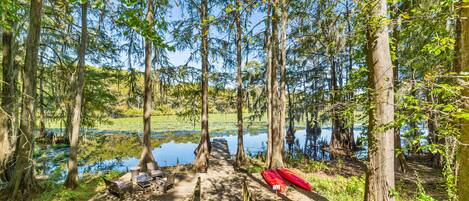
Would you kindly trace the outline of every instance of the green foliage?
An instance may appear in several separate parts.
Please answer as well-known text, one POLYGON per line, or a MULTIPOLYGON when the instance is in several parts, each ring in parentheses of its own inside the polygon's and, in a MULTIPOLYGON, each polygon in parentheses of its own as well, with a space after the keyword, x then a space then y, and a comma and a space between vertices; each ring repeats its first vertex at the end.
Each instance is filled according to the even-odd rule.
POLYGON ((436 201, 436 199, 435 199, 426 193, 424 188, 419 178, 417 176, 418 180, 416 183, 417 185, 417 191, 415 200, 418 201, 436 201))
POLYGON ((318 172, 318 171, 322 172, 326 172, 330 169, 329 168, 326 162, 322 161, 318 161, 310 160, 308 162, 307 171, 310 172, 318 172))
MULTIPOLYGON (((158 30, 167 30, 167 23, 165 19, 163 14, 168 6, 168 1, 156 1, 156 10, 156 14, 153 6, 155 5, 151 5, 152 14, 151 18, 157 17, 151 23, 146 20, 147 13, 149 9, 145 1, 129 0, 122 0, 124 5, 119 8, 121 9, 119 18, 117 19, 117 23, 128 27, 139 34, 144 38, 149 39, 159 48, 168 48, 172 49, 165 41, 163 35, 158 30)), ((126 30, 123 35, 127 35, 130 33, 126 30)))
POLYGON ((114 106, 117 102, 117 98, 115 94, 108 90, 117 81, 112 78, 114 74, 99 68, 88 67, 85 75, 84 102, 84 109, 82 117, 82 123, 84 127, 92 127, 98 123, 105 123, 109 117, 114 116, 113 112, 114 106))
POLYGON ((138 117, 142 116, 143 112, 143 109, 135 108, 131 108, 124 110, 121 114, 122 116, 127 117, 138 117))
POLYGON ((19 12, 21 8, 21 6, 17 1, 9 0, 10 1, 5 1, 0 4, 0 27, 6 30, 10 30, 14 27, 12 27, 13 23, 21 21, 20 20, 21 16, 19 12))
POLYGON ((455 39, 454 39, 450 37, 445 37, 441 38, 438 36, 434 36, 434 37, 431 42, 423 46, 423 47, 422 51, 425 51, 433 54, 437 56, 438 56, 443 53, 447 52, 451 52, 454 48, 455 39))
POLYGON ((247 172, 252 173, 259 173, 265 169, 263 166, 259 165, 252 165, 247 168, 247 172))

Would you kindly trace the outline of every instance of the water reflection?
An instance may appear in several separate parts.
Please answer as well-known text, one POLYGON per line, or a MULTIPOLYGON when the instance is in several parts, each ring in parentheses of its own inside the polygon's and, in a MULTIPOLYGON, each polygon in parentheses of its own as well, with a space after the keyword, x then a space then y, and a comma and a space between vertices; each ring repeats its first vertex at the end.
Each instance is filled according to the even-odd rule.
MULTIPOLYGON (((112 170, 121 171, 126 171, 132 167, 137 166, 139 162, 138 156, 141 146, 137 136, 130 137, 120 136, 110 144, 100 144, 96 145, 91 143, 90 147, 85 149, 92 149, 98 147, 99 151, 91 152, 88 157, 97 157, 92 159, 90 158, 81 159, 78 169, 80 175, 112 170)), ((322 147, 327 146, 330 140, 331 132, 331 128, 322 128, 315 126, 310 133, 305 130, 299 130, 291 134, 286 141, 285 148, 293 157, 300 156, 316 160, 327 160, 329 157, 327 152, 323 151, 322 147)), ((197 146, 196 141, 190 132, 183 139, 179 133, 177 138, 171 137, 160 138, 153 140, 155 143, 153 153, 159 165, 163 167, 191 163, 195 157, 193 153, 197 146)), ((52 148, 48 146, 41 155, 36 157, 36 166, 39 174, 53 175, 60 180, 65 177, 66 169, 66 165, 68 158, 68 148, 52 148)), ((256 133, 248 133, 244 135, 244 144, 246 153, 252 156, 264 153, 266 149, 267 139, 267 134, 265 131, 256 133)), ((237 135, 216 134, 216 137, 226 139, 228 143, 230 154, 234 155, 237 149, 237 135)), ((355 139, 357 139, 360 132, 359 128, 355 132, 355 139)), ((110 139, 102 140, 101 138, 100 143, 109 143, 110 139)), ((78 153, 83 155, 85 153, 78 153)))

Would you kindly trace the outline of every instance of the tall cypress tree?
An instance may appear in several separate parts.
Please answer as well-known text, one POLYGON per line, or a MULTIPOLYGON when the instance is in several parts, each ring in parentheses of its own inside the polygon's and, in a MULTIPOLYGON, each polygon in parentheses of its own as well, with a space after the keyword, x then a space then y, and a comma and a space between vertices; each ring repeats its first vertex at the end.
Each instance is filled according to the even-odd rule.
POLYGON ((389 125, 393 123, 394 119, 394 100, 392 63, 391 59, 388 32, 387 26, 385 21, 387 14, 387 0, 374 0, 366 2, 366 11, 371 12, 371 17, 367 25, 366 35, 367 43, 367 59, 369 74, 370 101, 368 143, 369 148, 368 153, 368 158, 369 162, 366 177, 366 185, 365 200, 375 201, 394 200, 391 191, 394 187, 394 131, 389 125))

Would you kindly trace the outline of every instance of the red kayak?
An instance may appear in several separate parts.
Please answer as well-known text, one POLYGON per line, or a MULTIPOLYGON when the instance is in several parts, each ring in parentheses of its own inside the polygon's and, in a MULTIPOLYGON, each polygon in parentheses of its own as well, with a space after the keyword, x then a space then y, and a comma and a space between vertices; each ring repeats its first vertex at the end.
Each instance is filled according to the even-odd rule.
POLYGON ((292 171, 286 168, 281 168, 277 169, 278 174, 286 180, 306 190, 311 191, 312 189, 311 185, 305 180, 298 175, 292 171))
POLYGON ((276 171, 272 170, 265 170, 261 173, 266 182, 275 190, 280 193, 284 192, 286 189, 286 185, 283 179, 282 178, 276 171))

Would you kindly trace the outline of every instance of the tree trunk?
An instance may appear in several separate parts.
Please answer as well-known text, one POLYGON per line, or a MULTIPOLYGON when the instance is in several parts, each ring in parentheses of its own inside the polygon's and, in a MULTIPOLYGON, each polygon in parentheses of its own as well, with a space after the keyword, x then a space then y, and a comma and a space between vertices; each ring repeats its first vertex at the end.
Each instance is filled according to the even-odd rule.
MULTIPOLYGON (((67 101, 65 105, 66 109, 65 113, 66 117, 65 122, 65 127, 63 135, 63 142, 69 143, 71 137, 72 127, 72 112, 73 108, 71 103, 70 103, 72 98, 70 95, 67 95, 67 97, 70 101, 67 101)), ((73 79, 75 78, 71 78, 73 83, 73 79)))
POLYGON ((345 123, 342 117, 339 116, 339 113, 343 106, 337 104, 340 100, 340 96, 338 92, 337 79, 337 63, 335 57, 331 57, 331 90, 332 114, 331 122, 332 124, 332 132, 330 146, 329 145, 331 160, 340 155, 350 156, 352 148, 353 140, 349 134, 349 130, 345 129, 345 123))
MULTIPOLYGON (((58 90, 63 90, 63 94, 65 98, 64 103, 65 101, 65 127, 63 135, 63 141, 58 143, 67 143, 69 144, 71 134, 72 126, 71 127, 72 121, 72 113, 73 109, 72 105, 73 99, 73 95, 72 85, 75 81, 75 77, 73 76, 73 72, 69 72, 68 67, 64 67, 63 71, 66 72, 66 75, 70 82, 64 82, 62 88, 58 88, 58 90)), ((72 27, 71 23, 65 27, 64 25, 64 30, 61 30, 65 33, 62 39, 64 42, 61 46, 61 53, 63 54, 67 54, 68 49, 69 45, 69 40, 67 40, 67 36, 70 34, 72 27)), ((67 3, 64 10, 66 14, 70 12, 70 8, 67 3)), ((62 74, 61 72, 57 72, 58 75, 62 74)))
POLYGON ((208 129, 208 78, 209 74, 208 51, 209 50, 208 43, 209 26, 208 17, 208 0, 202 0, 200 7, 201 39, 202 77, 202 108, 201 129, 201 133, 200 142, 198 147, 196 151, 196 158, 194 162, 195 170, 198 172, 206 172, 208 168, 208 164, 209 160, 211 145, 210 144, 210 139, 208 129))
POLYGON ((367 10, 375 20, 371 20, 367 25, 367 59, 369 71, 369 86, 372 91, 370 93, 370 103, 372 106, 370 110, 369 119, 368 144, 369 145, 368 158, 369 162, 366 177, 365 200, 377 201, 390 200, 395 200, 390 190, 394 189, 394 130, 386 127, 394 121, 394 101, 393 80, 392 61, 391 61, 387 27, 385 21, 387 13, 387 3, 385 0, 369 1, 366 6, 367 10))
POLYGON ((279 101, 280 108, 279 131, 281 142, 280 140, 282 151, 282 155, 283 157, 284 149, 285 129, 286 107, 285 108, 286 96, 286 64, 287 60, 286 55, 286 35, 287 29, 286 31, 287 15, 287 7, 286 0, 281 0, 281 66, 280 71, 281 73, 280 78, 281 82, 280 87, 280 103, 279 101))
POLYGON ((85 60, 87 40, 87 17, 88 3, 86 2, 81 5, 82 13, 82 17, 81 21, 82 25, 81 30, 81 37, 80 44, 78 52, 78 64, 77 66, 75 83, 73 85, 75 95, 74 100, 73 112, 72 117, 72 126, 70 140, 70 154, 68 164, 68 174, 66 179, 64 185, 69 188, 74 188, 78 187, 78 148, 80 127, 82 108, 84 83, 85 81, 85 60))
MULTIPOLYGON (((248 78, 246 87, 245 92, 246 96, 245 97, 247 103, 247 107, 248 113, 251 113, 252 109, 251 98, 249 87, 251 84, 252 86, 252 73, 248 72, 247 73, 248 78)), ((249 41, 247 41, 246 44, 245 52, 246 52, 245 68, 247 69, 248 68, 249 60, 249 53, 250 55, 249 46, 249 41)), ((249 26, 247 24, 248 18, 246 18, 245 23, 245 27, 249 26)))
POLYGON ((26 50, 23 78, 23 93, 21 117, 21 121, 19 131, 21 134, 18 140, 16 153, 17 152, 14 172, 6 190, 9 194, 7 200, 23 200, 27 199, 35 188, 36 184, 34 177, 34 166, 32 162, 33 147, 35 124, 35 103, 34 105, 36 94, 36 72, 38 60, 38 54, 40 37, 41 17, 42 6, 43 4, 42 0, 31 0, 30 6, 29 27, 27 39, 25 46, 25 52, 26 50))
POLYGON ((277 76, 278 66, 278 52, 278 35, 277 37, 278 29, 278 15, 277 11, 278 5, 278 0, 274 0, 272 3, 272 32, 271 41, 272 47, 271 78, 271 89, 272 93, 271 97, 272 113, 271 117, 272 131, 272 144, 272 151, 270 160, 269 165, 269 169, 275 169, 284 166, 283 161, 283 154, 284 140, 283 136, 280 132, 280 115, 281 111, 279 97, 279 89, 277 76))
MULTIPOLYGON (((394 60, 392 61, 393 65, 393 75, 394 89, 394 93, 397 94, 398 89, 399 77, 399 62, 398 58, 399 58, 398 54, 399 48, 399 27, 401 23, 400 10, 403 8, 399 8, 397 0, 393 0, 393 13, 396 21, 393 27, 392 36, 394 40, 394 49, 396 56, 394 60)), ((400 130, 400 126, 397 126, 394 130, 394 134, 395 158, 395 170, 398 171, 405 172, 407 168, 407 165, 404 154, 402 151, 400 130)), ((399 112, 397 96, 394 99, 395 105, 394 109, 397 114, 399 112)))
POLYGON ((337 85, 336 62, 334 57, 331 57, 330 66, 331 64, 331 79, 330 84, 331 94, 330 98, 331 100, 332 110, 331 121, 332 131, 330 143, 330 153, 331 159, 335 158, 337 154, 335 153, 342 148, 341 144, 340 144, 342 140, 340 130, 339 132, 340 124, 338 114, 337 115, 338 112, 335 105, 337 101, 336 102, 337 96, 337 85))
POLYGON ((15 37, 12 31, 4 29, 2 37, 2 42, 3 46, 2 53, 2 68, 3 74, 2 79, 1 106, 0 117, 1 115, 0 134, 0 180, 8 181, 10 178, 10 171, 12 163, 12 158, 15 150, 16 134, 13 129, 13 125, 15 121, 16 112, 15 111, 17 101, 16 94, 17 75, 18 71, 14 63, 14 47, 15 37))
MULTIPOLYGON (((288 147, 289 152, 292 153, 294 152, 293 147, 295 139, 294 119, 293 108, 292 98, 291 96, 292 92, 290 90, 290 85, 287 85, 286 88, 287 88, 288 96, 288 116, 289 124, 286 135, 286 140, 288 147)), ((308 117, 306 117, 306 122, 309 122, 308 117)), ((306 129, 309 130, 309 128, 306 129)))
MULTIPOLYGON (((460 142, 463 143, 459 148, 459 157, 458 184, 458 192, 459 200, 469 200, 469 134, 469 120, 466 119, 462 122, 460 142)), ((463 76, 461 72, 469 72, 469 2, 466 1, 461 2, 459 22, 460 24, 460 31, 458 35, 459 40, 455 42, 458 44, 459 49, 455 49, 458 51, 457 59, 460 66, 456 68, 459 75, 463 76)), ((465 87, 462 95, 465 97, 469 97, 469 89, 465 87)), ((466 105, 466 109, 468 109, 467 104, 466 105)))
POLYGON ((272 91, 271 86, 272 82, 271 77, 272 67, 272 63, 271 56, 272 58, 271 43, 270 34, 271 12, 272 8, 271 3, 271 1, 268 1, 267 17, 266 21, 265 38, 264 37, 265 42, 266 64, 267 94, 267 120, 268 134, 267 145, 266 162, 266 166, 268 167, 270 166, 272 151, 272 124, 271 120, 272 116, 272 105, 271 101, 272 97, 272 91))
POLYGON ((246 155, 244 151, 243 138, 243 117, 242 112, 243 106, 242 102, 243 102, 242 76, 241 70, 242 62, 242 53, 241 49, 242 41, 242 29, 240 20, 241 0, 236 0, 236 20, 235 18, 237 31, 236 39, 237 61, 237 116, 238 136, 238 140, 236 158, 236 166, 240 166, 243 165, 246 159, 246 155))
MULTIPOLYGON (((348 43, 347 48, 347 58, 348 62, 347 69, 347 82, 351 82, 352 80, 353 59, 352 50, 354 44, 352 42, 352 20, 351 15, 352 11, 350 9, 350 1, 346 1, 346 9, 347 27, 347 31, 349 35, 348 43)), ((350 119, 348 119, 349 124, 350 122, 350 127, 348 132, 349 136, 348 137, 351 141, 351 148, 352 150, 356 150, 356 145, 354 137, 354 122, 355 124, 354 112, 352 112, 350 119)), ((353 89, 349 94, 348 99, 348 101, 353 101, 354 93, 353 89)))
POLYGON ((12 147, 10 139, 10 133, 8 127, 10 126, 9 121, 10 119, 9 114, 8 116, 6 112, 1 111, 0 114, 0 127, 1 125, 0 134, 0 181, 8 181, 9 179, 8 169, 11 157, 14 152, 11 148, 12 147))
POLYGON ((39 85, 40 85, 39 89, 40 97, 39 103, 40 113, 40 132, 39 136, 42 138, 46 137, 45 136, 45 111, 44 106, 45 108, 44 97, 44 83, 43 85, 44 79, 44 67, 42 67, 39 80, 40 81, 39 85))
MULTIPOLYGON (((151 72, 152 66, 151 62, 152 46, 152 40, 146 37, 145 40, 145 64, 144 87, 144 110, 143 119, 144 127, 143 146, 143 150, 140 157, 140 163, 139 165, 143 171, 147 170, 147 163, 153 163, 157 166, 156 161, 152 153, 151 138, 151 122, 152 100, 152 87, 151 72)), ((147 5, 148 10, 147 14, 146 19, 149 24, 153 24, 153 18, 154 14, 153 7, 153 0, 148 0, 147 5)))

